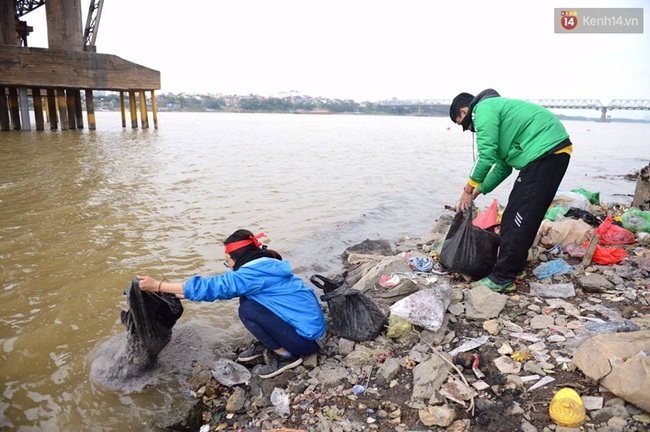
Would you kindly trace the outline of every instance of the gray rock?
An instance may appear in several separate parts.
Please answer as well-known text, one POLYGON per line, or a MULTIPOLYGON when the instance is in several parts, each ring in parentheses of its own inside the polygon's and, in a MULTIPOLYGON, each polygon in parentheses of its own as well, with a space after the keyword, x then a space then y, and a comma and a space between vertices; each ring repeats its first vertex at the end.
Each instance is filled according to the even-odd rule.
POLYGON ((346 368, 338 366, 334 367, 328 367, 325 365, 313 371, 316 372, 315 378, 322 384, 323 388, 334 387, 340 384, 340 382, 344 380, 348 374, 346 368))
POLYGON ((522 432, 538 432, 537 428, 527 421, 526 420, 522 420, 521 428, 522 432))
POLYGON ((508 298, 507 296, 500 294, 494 292, 487 287, 483 286, 479 286, 472 289, 467 293, 465 299, 466 313, 467 319, 472 319, 483 320, 493 318, 498 316, 505 306, 508 298))
POLYGON ((448 312, 452 314, 453 315, 458 316, 462 314, 464 312, 465 308, 464 304, 459 302, 455 302, 457 303, 452 303, 448 308, 448 312))
POLYGON ((447 406, 429 406, 419 411, 419 417, 421 422, 426 426, 435 426, 448 427, 455 419, 455 412, 447 406))
POLYGON ((533 329, 543 329, 548 328, 554 325, 554 318, 549 315, 535 315, 531 320, 530 324, 533 329))
POLYGON ((530 282, 530 293, 541 297, 552 298, 566 298, 575 297, 575 289, 573 283, 555 284, 543 284, 535 282, 530 282))
POLYGON ((428 400, 440 387, 447 378, 447 374, 451 368, 448 363, 442 360, 439 355, 435 354, 428 360, 415 366, 412 371, 413 373, 413 386, 412 399, 428 400))
POLYGON ((612 289, 614 286, 606 277, 598 274, 591 274, 580 277, 578 280, 578 283, 584 291, 591 293, 603 293, 608 291, 606 290, 612 289))
POLYGON ((228 399, 226 405, 226 410, 229 412, 240 412, 244 407, 246 400, 247 395, 244 389, 240 387, 234 387, 233 393, 231 395, 228 399))
POLYGON ((384 386, 390 383, 391 380, 393 380, 399 371, 400 367, 400 359, 395 357, 390 357, 384 361, 384 362, 379 368, 376 375, 376 379, 378 384, 384 386))
POLYGON ((409 353, 409 358, 417 363, 420 363, 427 360, 431 355, 429 348, 425 343, 419 343, 412 347, 409 353))
POLYGON ((343 338, 339 339, 338 347, 338 351, 340 355, 346 356, 350 354, 354 349, 355 345, 354 341, 343 338))

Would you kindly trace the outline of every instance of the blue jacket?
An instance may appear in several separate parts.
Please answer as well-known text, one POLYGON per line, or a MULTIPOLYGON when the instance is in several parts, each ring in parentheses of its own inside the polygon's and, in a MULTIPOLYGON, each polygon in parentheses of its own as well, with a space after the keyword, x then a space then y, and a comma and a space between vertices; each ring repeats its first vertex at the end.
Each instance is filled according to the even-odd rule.
POLYGON ((185 298, 195 301, 206 301, 225 300, 243 296, 255 301, 266 307, 283 320, 295 328, 298 334, 310 340, 319 339, 325 332, 326 328, 325 319, 313 289, 305 285, 304 281, 293 274, 290 266, 287 262, 272 258, 263 258, 256 259, 245 264, 236 271, 228 271, 224 274, 210 277, 194 276, 184 283, 183 289, 185 298))

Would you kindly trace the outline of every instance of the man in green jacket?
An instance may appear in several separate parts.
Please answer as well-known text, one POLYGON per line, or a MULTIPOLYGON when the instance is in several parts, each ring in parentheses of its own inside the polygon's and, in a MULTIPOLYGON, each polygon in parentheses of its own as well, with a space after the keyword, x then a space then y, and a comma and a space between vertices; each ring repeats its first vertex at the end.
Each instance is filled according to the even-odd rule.
POLYGON ((500 232, 501 241, 497 261, 490 275, 471 285, 475 286, 484 285, 497 292, 510 292, 516 289, 514 282, 517 275, 525 269, 528 251, 532 245, 545 214, 555 195, 568 166, 572 149, 572 144, 564 127, 554 114, 542 107, 525 101, 503 98, 493 89, 487 89, 475 96, 468 93, 460 93, 452 102, 450 109, 451 120, 476 134, 478 155, 471 170, 459 202, 459 210, 466 211, 478 195, 489 193, 511 174, 513 168, 520 171, 509 197, 507 205, 502 216, 500 232))

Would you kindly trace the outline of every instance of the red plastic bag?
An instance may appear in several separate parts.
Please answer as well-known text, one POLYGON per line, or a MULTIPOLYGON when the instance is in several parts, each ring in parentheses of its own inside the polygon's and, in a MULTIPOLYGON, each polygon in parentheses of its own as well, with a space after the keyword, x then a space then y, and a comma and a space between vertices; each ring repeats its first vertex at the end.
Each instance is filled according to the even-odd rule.
MULTIPOLYGON (((618 263, 627 257, 627 253, 625 250, 618 248, 612 248, 602 247, 597 245, 592 258, 592 262, 603 265, 612 264, 618 263)), ((585 241, 583 245, 585 249, 588 247, 589 241, 585 241)))
POLYGON ((480 228, 485 229, 492 227, 497 224, 498 214, 497 203, 497 199, 493 199, 492 204, 484 211, 479 211, 473 221, 473 225, 480 228))
POLYGON ((612 216, 608 215, 605 220, 593 233, 600 236, 599 244, 608 245, 615 245, 630 244, 635 242, 635 235, 630 231, 612 223, 612 216))

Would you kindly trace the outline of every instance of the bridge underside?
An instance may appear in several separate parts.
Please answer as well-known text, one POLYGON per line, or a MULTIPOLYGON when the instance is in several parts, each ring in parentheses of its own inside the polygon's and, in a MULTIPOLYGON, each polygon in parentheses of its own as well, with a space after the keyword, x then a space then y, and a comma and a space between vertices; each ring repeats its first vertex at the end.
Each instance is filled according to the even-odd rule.
POLYGON ((96 53, 81 51, 70 51, 39 48, 29 48, 0 45, 0 62, 3 66, 3 72, 0 78, 0 86, 32 87, 49 88, 71 88, 122 91, 135 90, 156 90, 160 88, 160 72, 125 60, 114 55, 96 53))
MULTIPOLYGON (((50 123, 50 129, 83 129, 81 90, 85 92, 86 109, 89 129, 95 129, 95 120, 92 90, 120 91, 122 102, 126 92, 128 96, 132 127, 138 127, 136 105, 139 100, 143 128, 148 128, 147 106, 145 91, 151 91, 151 104, 154 120, 154 127, 157 127, 154 90, 160 89, 160 72, 128 61, 114 55, 89 52, 39 48, 30 48, 7 45, 0 45, 0 62, 2 69, 0 76, 0 130, 30 130, 29 105, 29 98, 31 98, 37 130, 43 130, 45 121, 50 123), (43 108, 47 115, 43 117, 43 108)), ((122 107, 122 124, 126 124, 123 102, 122 107)))

